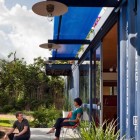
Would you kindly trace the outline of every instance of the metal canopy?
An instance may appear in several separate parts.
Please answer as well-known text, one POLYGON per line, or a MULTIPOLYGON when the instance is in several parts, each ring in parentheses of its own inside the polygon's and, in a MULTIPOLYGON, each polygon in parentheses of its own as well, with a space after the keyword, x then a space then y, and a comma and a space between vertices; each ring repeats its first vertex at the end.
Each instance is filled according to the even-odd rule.
POLYGON ((102 7, 118 7, 122 0, 78 0, 57 0, 55 1, 60 2, 68 6, 68 12, 62 16, 54 18, 54 39, 53 37, 55 43, 58 44, 60 43, 62 47, 60 49, 52 51, 52 55, 55 59, 55 57, 63 58, 67 58, 71 57, 72 58, 76 57, 78 51, 83 43, 80 44, 80 43, 75 40, 81 40, 85 41, 86 38, 95 21, 98 16, 100 11, 101 11, 102 7))
POLYGON ((71 57, 72 58, 76 57, 77 53, 79 50, 82 44, 89 44, 90 42, 89 40, 85 40, 96 19, 97 18, 99 13, 101 10, 101 8, 83 7, 69 7, 68 10, 68 12, 62 16, 54 18, 54 42, 53 40, 51 41, 50 39, 50 42, 61 43, 61 48, 57 50, 53 50, 52 54, 53 58, 67 58, 71 57))
POLYGON ((121 0, 79 0, 81 1, 77 0, 57 0, 55 1, 60 2, 70 7, 117 7, 121 0))
POLYGON ((79 60, 79 58, 75 57, 62 57, 64 58, 60 57, 62 58, 58 57, 49 57, 49 60, 79 60))
POLYGON ((90 44, 90 40, 83 40, 69 39, 70 40, 66 39, 61 40, 63 39, 60 40, 59 38, 59 40, 55 39, 53 40, 48 40, 48 43, 63 44, 90 44))
POLYGON ((59 75, 65 76, 69 76, 71 73, 71 64, 46 64, 46 73, 47 75, 56 76, 61 76, 59 75))
MULTIPOLYGON (((60 44, 62 48, 55 50, 53 50, 51 60, 77 60, 80 58, 76 57, 76 56, 82 44, 89 44, 89 47, 92 43, 91 44, 89 40, 85 40, 97 17, 98 17, 100 10, 101 12, 102 7, 116 7, 120 4, 121 0, 80 0, 80 2, 77 0, 55 0, 57 1, 66 4, 69 8, 68 7, 68 12, 62 16, 56 17, 54 19, 54 35, 53 40, 50 40, 47 42, 52 43, 60 44)), ((71 75, 71 64, 55 64, 49 65, 50 64, 46 65, 46 74, 48 75, 57 76, 62 75, 67 76, 71 75)))

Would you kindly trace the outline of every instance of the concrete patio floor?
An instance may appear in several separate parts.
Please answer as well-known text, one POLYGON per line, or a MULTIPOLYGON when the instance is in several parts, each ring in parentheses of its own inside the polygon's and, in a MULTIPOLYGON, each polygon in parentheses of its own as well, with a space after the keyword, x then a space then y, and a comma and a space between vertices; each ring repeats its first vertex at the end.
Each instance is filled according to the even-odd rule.
MULTIPOLYGON (((47 132, 52 128, 31 128, 31 136, 30 140, 53 140, 55 138, 55 134, 54 133, 48 134, 45 133, 47 132)), ((63 129, 61 132, 60 139, 61 140, 80 140, 77 134, 75 135, 71 129, 70 128, 67 132, 67 135, 65 135, 65 138, 62 137, 64 133, 63 129)), ((2 138, 0 138, 0 140, 5 140, 2 138)), ((4 132, 6 132, 6 129, 5 131, 1 130, 4 132)))
MULTIPOLYGON (((49 128, 31 128, 31 139, 29 140, 53 140, 55 138, 54 133, 48 134, 45 133, 47 132, 51 129, 49 128)), ((64 140, 81 140, 77 137, 79 136, 74 136, 74 132, 73 134, 72 130, 68 130, 70 131, 67 133, 69 135, 66 135, 64 140)), ((62 136, 62 132, 61 131, 60 140, 63 140, 62 136)))

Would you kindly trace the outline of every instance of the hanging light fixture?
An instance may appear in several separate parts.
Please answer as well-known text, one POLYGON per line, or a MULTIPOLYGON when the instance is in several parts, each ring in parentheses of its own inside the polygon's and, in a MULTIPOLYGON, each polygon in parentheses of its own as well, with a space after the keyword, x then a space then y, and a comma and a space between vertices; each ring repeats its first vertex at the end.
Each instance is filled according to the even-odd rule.
POLYGON ((59 45, 51 43, 45 43, 38 46, 45 49, 53 50, 51 49, 59 49, 61 47, 59 45))
POLYGON ((48 4, 47 6, 46 4, 46 9, 48 13, 48 20, 51 21, 53 20, 53 14, 52 14, 54 10, 54 5, 52 4, 48 4))
POLYGON ((33 12, 39 15, 43 16, 47 16, 49 20, 49 21, 53 21, 52 20, 54 16, 58 16, 62 15, 68 11, 68 7, 64 4, 59 2, 57 2, 53 0, 49 0, 45 1, 39 2, 35 4, 34 4, 32 8, 33 12))

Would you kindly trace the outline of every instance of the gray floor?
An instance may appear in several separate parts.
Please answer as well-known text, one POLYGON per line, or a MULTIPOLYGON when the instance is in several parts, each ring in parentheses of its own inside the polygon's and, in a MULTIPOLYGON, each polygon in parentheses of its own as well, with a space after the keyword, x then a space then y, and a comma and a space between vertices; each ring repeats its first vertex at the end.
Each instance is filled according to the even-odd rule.
MULTIPOLYGON (((47 132, 51 129, 49 128, 31 128, 31 140, 53 140, 55 138, 54 133, 48 134, 45 133, 47 132)), ((75 134, 71 131, 73 130, 69 130, 66 136, 64 137, 66 138, 62 138, 63 132, 64 131, 61 131, 60 140, 81 140, 77 138, 79 137, 77 135, 73 135, 75 134)))

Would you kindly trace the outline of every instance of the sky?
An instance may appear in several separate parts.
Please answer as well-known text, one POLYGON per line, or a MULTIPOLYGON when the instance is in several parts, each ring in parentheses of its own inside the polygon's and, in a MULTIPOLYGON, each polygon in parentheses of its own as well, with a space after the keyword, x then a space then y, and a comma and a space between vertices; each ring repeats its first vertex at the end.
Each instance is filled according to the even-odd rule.
POLYGON ((49 50, 40 48, 39 45, 48 42, 48 39, 52 39, 53 37, 53 21, 49 22, 46 17, 44 17, 37 15, 32 11, 32 6, 36 3, 40 1, 38 0, 0 0, 0 59, 7 59, 8 54, 9 54, 16 51, 16 57, 21 59, 23 57, 28 64, 33 63, 33 59, 38 57, 41 56, 42 58, 46 58, 51 56, 51 52, 49 50))

